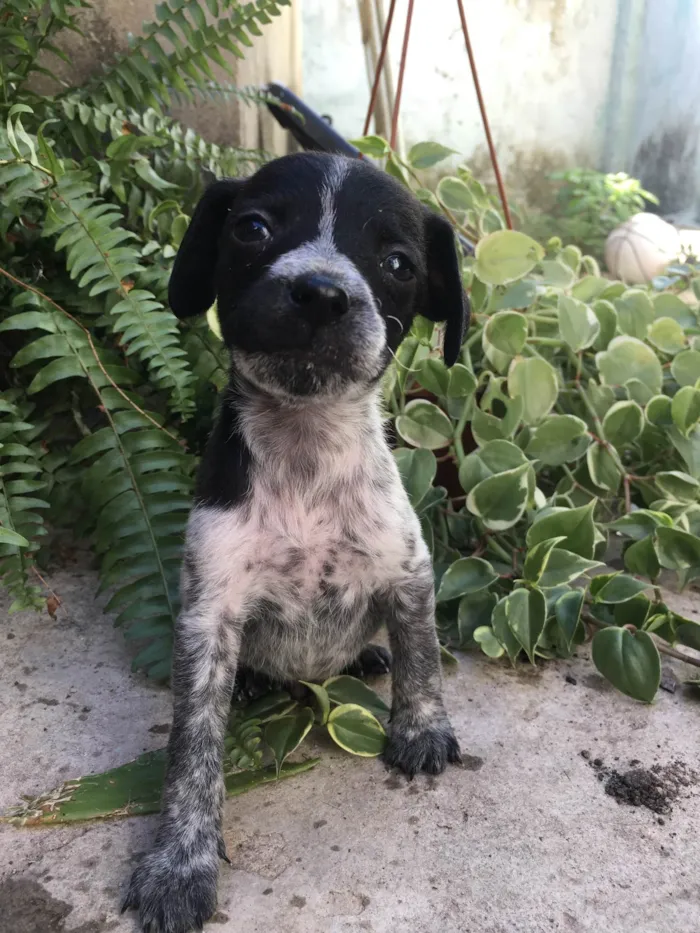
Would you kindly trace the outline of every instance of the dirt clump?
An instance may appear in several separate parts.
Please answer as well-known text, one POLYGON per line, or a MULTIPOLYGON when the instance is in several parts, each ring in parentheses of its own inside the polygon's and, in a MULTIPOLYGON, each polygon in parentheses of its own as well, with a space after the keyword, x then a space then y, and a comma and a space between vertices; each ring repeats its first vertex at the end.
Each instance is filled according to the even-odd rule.
POLYGON ((657 763, 650 768, 644 768, 638 759, 631 760, 629 769, 624 771, 607 767, 600 756, 590 761, 590 752, 582 755, 596 773, 599 781, 604 784, 605 793, 621 804, 637 807, 643 807, 658 815, 670 815, 673 810, 673 803, 681 797, 687 795, 700 779, 699 775, 679 758, 665 765, 657 763))

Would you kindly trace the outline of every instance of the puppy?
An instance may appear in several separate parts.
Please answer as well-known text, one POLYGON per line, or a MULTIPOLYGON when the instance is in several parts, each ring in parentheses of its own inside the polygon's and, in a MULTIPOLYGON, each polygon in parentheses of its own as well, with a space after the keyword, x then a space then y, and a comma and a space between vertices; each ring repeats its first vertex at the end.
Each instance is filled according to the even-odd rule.
POLYGON ((204 313, 217 299, 222 335, 232 357, 230 380, 201 467, 187 534, 181 581, 182 611, 176 627, 173 661, 174 721, 170 736, 161 820, 155 846, 134 871, 124 906, 137 908, 147 933, 181 933, 200 926, 215 911, 218 859, 226 859, 221 827, 223 799, 222 750, 234 679, 239 664, 278 681, 321 681, 360 659, 365 666, 382 657, 367 644, 383 623, 388 629, 392 653, 393 697, 386 761, 411 776, 420 770, 435 774, 459 759, 459 747, 443 705, 431 559, 386 440, 379 397, 381 377, 416 314, 445 323, 444 356, 450 366, 458 357, 468 316, 452 228, 387 175, 363 161, 318 154, 298 154, 275 160, 248 179, 215 182, 201 198, 177 255, 169 287, 170 306, 179 318, 204 313))

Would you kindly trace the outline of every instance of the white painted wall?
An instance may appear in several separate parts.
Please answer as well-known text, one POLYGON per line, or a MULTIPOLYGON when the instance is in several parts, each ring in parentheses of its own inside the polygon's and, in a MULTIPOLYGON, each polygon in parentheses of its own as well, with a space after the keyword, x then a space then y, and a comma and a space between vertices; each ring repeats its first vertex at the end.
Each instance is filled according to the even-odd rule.
MULTIPOLYGON (((529 189, 544 172, 563 164, 596 164, 603 149, 606 105, 617 12, 616 0, 463 0, 495 142, 508 181, 515 190, 529 189)), ((416 0, 401 110, 402 128, 406 145, 431 138, 458 150, 482 177, 488 177, 485 143, 455 0, 416 0)), ((356 0, 303 0, 303 96, 317 111, 330 114, 338 131, 349 137, 360 135, 369 96, 356 0)), ((396 76, 408 0, 398 0, 390 46, 396 76)))

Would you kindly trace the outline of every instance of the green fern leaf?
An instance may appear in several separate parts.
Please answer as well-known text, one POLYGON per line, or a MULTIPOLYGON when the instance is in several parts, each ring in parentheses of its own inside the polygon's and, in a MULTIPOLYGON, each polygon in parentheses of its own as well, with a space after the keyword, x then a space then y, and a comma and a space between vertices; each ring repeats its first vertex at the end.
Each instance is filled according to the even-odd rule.
POLYGON ((45 488, 45 482, 35 478, 41 475, 41 448, 30 444, 35 427, 25 419, 31 414, 32 406, 19 398, 17 392, 0 393, 0 579, 12 597, 11 611, 42 608, 44 603, 40 589, 31 577, 35 553, 39 546, 38 539, 45 531, 42 515, 32 510, 47 508, 49 503, 30 494, 45 488))

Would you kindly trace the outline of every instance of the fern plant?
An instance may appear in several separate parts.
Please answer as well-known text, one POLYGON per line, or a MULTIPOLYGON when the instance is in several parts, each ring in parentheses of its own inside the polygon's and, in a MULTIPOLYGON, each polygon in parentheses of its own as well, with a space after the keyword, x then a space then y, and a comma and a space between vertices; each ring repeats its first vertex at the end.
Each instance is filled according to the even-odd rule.
POLYGON ((140 646, 133 663, 158 679, 168 676, 172 626, 178 610, 178 564, 194 469, 228 365, 223 344, 203 320, 182 325, 166 306, 166 289, 173 258, 207 178, 248 173, 268 158, 265 152, 212 144, 167 114, 172 100, 233 93, 254 104, 266 98, 260 92, 219 84, 211 71, 212 62, 230 71, 230 54, 240 57, 288 0, 239 3, 232 0, 169 0, 156 6, 154 19, 122 55, 79 87, 56 82, 54 94, 38 95, 31 80, 38 74, 53 78, 51 56, 62 57, 60 33, 77 30, 88 0, 6 0, 0 15, 0 493, 0 581, 12 594, 11 610, 39 608, 47 596, 39 568, 50 554, 51 531, 63 528, 91 540, 100 565, 101 589, 111 591, 107 608, 117 613, 116 622, 140 646))

